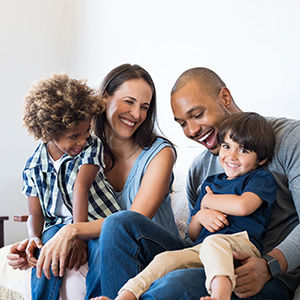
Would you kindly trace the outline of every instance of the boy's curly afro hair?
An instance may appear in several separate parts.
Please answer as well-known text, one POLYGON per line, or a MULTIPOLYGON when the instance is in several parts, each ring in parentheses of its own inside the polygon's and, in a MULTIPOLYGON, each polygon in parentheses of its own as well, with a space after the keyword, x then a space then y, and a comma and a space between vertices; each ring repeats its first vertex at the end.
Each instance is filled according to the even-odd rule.
POLYGON ((24 100, 24 109, 23 122, 29 133, 33 135, 36 139, 40 139, 45 143, 54 139, 66 129, 74 128, 80 122, 104 111, 105 105, 104 100, 97 96, 94 90, 87 86, 86 81, 71 79, 65 74, 53 74, 51 77, 35 82, 29 90, 24 100))

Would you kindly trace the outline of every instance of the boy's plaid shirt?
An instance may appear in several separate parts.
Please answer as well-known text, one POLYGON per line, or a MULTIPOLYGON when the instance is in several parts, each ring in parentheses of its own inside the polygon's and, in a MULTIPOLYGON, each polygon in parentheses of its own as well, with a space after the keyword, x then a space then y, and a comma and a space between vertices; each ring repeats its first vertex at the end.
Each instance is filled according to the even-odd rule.
POLYGON ((103 147, 101 140, 95 136, 91 136, 87 141, 87 143, 81 153, 73 157, 66 154, 61 158, 62 162, 58 172, 54 168, 53 164, 49 158, 46 144, 42 143, 38 146, 34 153, 28 160, 23 171, 23 179, 24 183, 22 191, 27 196, 37 196, 39 198, 45 219, 45 229, 53 225, 63 223, 63 219, 55 215, 56 200, 60 189, 63 200, 68 209, 72 214, 72 201, 73 189, 77 174, 81 165, 92 164, 100 167, 99 171, 90 189, 89 194, 88 216, 89 221, 105 217, 115 212, 120 210, 113 190, 107 181, 104 174, 103 147))

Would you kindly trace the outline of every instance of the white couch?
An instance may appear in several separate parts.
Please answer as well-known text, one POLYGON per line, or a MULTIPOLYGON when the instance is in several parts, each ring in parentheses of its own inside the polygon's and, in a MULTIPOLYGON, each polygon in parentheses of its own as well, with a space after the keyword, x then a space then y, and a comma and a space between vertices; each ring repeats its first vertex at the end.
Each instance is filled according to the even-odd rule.
MULTIPOLYGON (((174 168, 174 173, 175 177, 172 194, 172 206, 176 222, 181 236, 183 237, 186 229, 186 222, 188 215, 188 206, 185 191, 185 182, 188 168, 194 157, 200 153, 203 149, 202 147, 191 147, 183 149, 178 149, 178 158, 174 168)), ((6 264, 6 257, 10 246, 7 246, 0 249, 0 300, 30 300, 30 270, 22 271, 13 269, 6 264)), ((64 278, 62 287, 60 293, 60 300, 80 300, 84 299, 85 291, 85 278, 87 271, 87 267, 85 264, 78 272, 72 271, 67 271, 67 274, 64 278)), ((300 286, 296 293, 294 300, 300 300, 300 286)))

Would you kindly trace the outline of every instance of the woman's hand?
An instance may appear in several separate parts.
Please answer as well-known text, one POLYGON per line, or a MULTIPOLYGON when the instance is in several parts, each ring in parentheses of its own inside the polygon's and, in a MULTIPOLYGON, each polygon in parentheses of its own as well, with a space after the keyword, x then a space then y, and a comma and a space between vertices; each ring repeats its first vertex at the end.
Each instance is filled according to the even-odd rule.
POLYGON ((10 265, 13 269, 17 269, 24 270, 29 268, 30 266, 27 259, 25 250, 28 244, 29 239, 26 239, 22 241, 13 245, 10 249, 10 251, 8 255, 7 254, 8 265, 10 265))
POLYGON ((54 276, 58 276, 62 277, 68 262, 68 258, 71 252, 72 246, 74 241, 76 237, 76 228, 74 224, 70 224, 63 227, 42 247, 36 266, 36 274, 38 278, 41 278, 43 271, 46 278, 50 280, 50 266, 54 276))

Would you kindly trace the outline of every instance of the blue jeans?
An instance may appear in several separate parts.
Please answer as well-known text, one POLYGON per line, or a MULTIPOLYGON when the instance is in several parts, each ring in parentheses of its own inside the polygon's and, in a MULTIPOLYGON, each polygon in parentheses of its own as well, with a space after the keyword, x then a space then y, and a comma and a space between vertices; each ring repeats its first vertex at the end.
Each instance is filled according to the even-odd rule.
MULTIPOLYGON (((88 240, 88 262, 89 270, 87 274, 86 281, 86 300, 90 299, 91 297, 95 297, 101 294, 101 284, 100 267, 99 244, 99 239, 88 240)), ((55 277, 50 268, 51 278, 48 280, 42 273, 42 277, 39 280, 36 276, 36 268, 33 267, 31 277, 31 284, 32 300, 39 300, 43 299, 52 300, 57 300, 59 297, 59 290, 62 283, 62 277, 55 277)), ((43 233, 41 240, 42 240, 43 245, 54 236, 56 232, 60 230, 65 224, 60 224, 51 227, 43 233)))
MULTIPOLYGON (((36 277, 36 268, 33 268, 31 275, 31 288, 32 300, 39 300, 44 299, 55 300, 59 298, 59 289, 62 283, 62 277, 54 277, 50 267, 51 278, 49 280, 45 277, 43 272, 41 279, 36 277)), ((43 244, 44 244, 54 236, 65 224, 60 224, 51 227, 44 232, 41 239, 43 244)), ((39 250, 37 257, 40 252, 39 250)))
MULTIPOLYGON (((161 226, 140 214, 130 211, 121 211, 110 216, 103 222, 100 240, 100 257, 103 262, 101 265, 101 275, 102 294, 111 298, 115 298, 119 289, 126 283, 129 278, 133 277, 144 268, 148 265, 155 255, 163 251, 181 249, 190 246, 189 244, 161 226)), ((141 296, 142 300, 154 299, 159 300, 167 300, 172 299, 181 300, 189 300, 198 299, 202 296, 208 295, 205 286, 205 275, 203 267, 193 269, 182 269, 171 272, 166 275, 152 284, 150 289, 141 296)), ((273 300, 292 299, 292 294, 287 290, 286 286, 277 279, 273 279, 266 283, 263 289, 255 296, 248 298, 250 300, 273 300)), ((240 299, 234 295, 232 297, 233 300, 240 299)))

